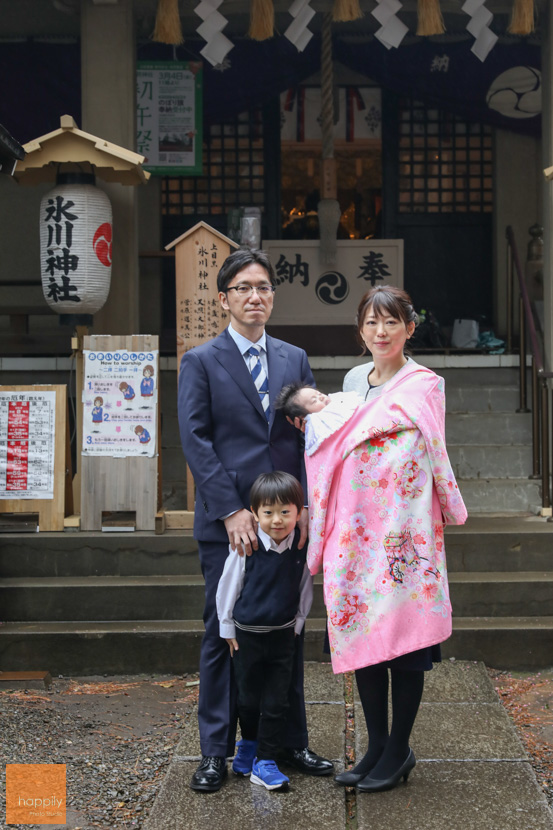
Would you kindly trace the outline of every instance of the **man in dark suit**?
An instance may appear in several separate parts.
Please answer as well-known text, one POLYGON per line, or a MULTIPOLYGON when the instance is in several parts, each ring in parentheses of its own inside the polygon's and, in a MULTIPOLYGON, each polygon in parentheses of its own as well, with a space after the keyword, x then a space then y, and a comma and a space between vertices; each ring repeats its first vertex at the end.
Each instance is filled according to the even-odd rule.
MULTIPOLYGON (((183 450, 196 482, 196 503, 194 527, 205 584, 204 636, 200 656, 200 695, 198 712, 202 760, 190 783, 193 790, 218 791, 227 775, 226 757, 234 754, 236 725, 236 693, 228 644, 220 637, 216 606, 216 590, 230 546, 243 549, 248 556, 258 548, 255 519, 249 509, 249 492, 257 475, 277 469, 290 473, 305 484, 301 435, 271 404, 281 387, 291 382, 314 383, 305 351, 265 335, 265 326, 273 307, 274 271, 265 252, 238 249, 226 259, 217 277, 220 304, 230 316, 230 325, 220 336, 184 354, 180 367, 178 410, 183 450)), ((287 762, 310 774, 323 775, 332 773, 332 763, 309 751, 303 690, 303 636, 297 637, 297 650, 285 741, 287 762)), ((300 548, 307 542, 307 514, 300 524, 300 548)))

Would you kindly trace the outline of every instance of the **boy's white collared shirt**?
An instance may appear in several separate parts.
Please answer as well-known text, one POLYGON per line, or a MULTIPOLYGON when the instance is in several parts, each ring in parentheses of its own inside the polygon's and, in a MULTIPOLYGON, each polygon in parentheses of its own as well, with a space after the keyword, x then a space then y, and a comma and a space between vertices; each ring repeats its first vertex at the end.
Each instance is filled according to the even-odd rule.
MULTIPOLYGON (((234 638, 236 633, 236 629, 233 618, 233 609, 243 587, 246 562, 246 555, 240 556, 229 544, 229 552, 217 590, 216 603, 220 626, 220 636, 227 639, 234 638)), ((311 608, 313 597, 313 578, 305 564, 300 585, 300 599, 294 629, 296 634, 300 634, 304 626, 306 618, 311 608)), ((292 548, 295 532, 295 527, 288 536, 278 544, 267 534, 262 530, 258 528, 258 538, 267 550, 272 550, 278 553, 282 553, 292 548)), ((254 550, 252 556, 257 555, 254 550)))

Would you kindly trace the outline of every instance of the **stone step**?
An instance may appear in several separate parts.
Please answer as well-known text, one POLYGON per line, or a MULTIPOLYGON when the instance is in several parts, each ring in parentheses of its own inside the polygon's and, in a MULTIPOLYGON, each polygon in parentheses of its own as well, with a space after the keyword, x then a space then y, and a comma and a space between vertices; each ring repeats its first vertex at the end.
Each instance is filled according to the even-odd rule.
MULTIPOLYGON (((0 604, 3 620, 26 622, 100 621, 104 622, 127 621, 201 620, 205 601, 204 581, 201 575, 176 576, 76 577, 10 578, 0 579, 0 604)), ((317 576, 312 611, 315 616, 321 616, 325 614, 321 578, 317 576)))
POLYGON ((501 572, 449 573, 450 594, 454 618, 475 617, 485 616, 492 617, 553 616, 553 572, 527 571, 523 572, 501 572))
POLYGON ((532 470, 532 446, 524 444, 499 446, 495 444, 491 445, 456 445, 450 443, 447 448, 449 457, 456 477, 465 479, 474 478, 528 478, 532 470))
POLYGON ((469 413, 474 412, 509 412, 515 413, 519 406, 519 396, 518 389, 510 386, 453 386, 446 386, 446 408, 447 412, 469 413))
MULTIPOLYGON (((183 576, 52 578, 0 579, 0 604, 3 620, 13 622, 87 622, 201 620, 204 606, 204 584, 202 575, 183 576)), ((455 616, 538 616, 553 615, 553 571, 495 572, 449 572, 451 599, 455 616)), ((312 617, 325 615, 321 575, 315 578, 312 617)))
POLYGON ((541 482, 534 480, 528 480, 527 478, 511 479, 486 478, 474 479, 459 478, 457 481, 469 514, 495 514, 499 513, 520 515, 539 512, 541 504, 541 482))
POLYGON ((531 415, 527 413, 487 412, 479 413, 451 413, 446 416, 446 437, 447 445, 519 445, 523 444, 531 445, 532 436, 531 415))
POLYGON ((135 576, 201 574, 196 542, 192 537, 192 530, 179 531, 167 531, 162 535, 144 531, 128 533, 81 532, 18 534, 2 534, 0 549, 0 574, 4 577, 43 577, 135 576))
MULTIPOLYGON (((177 673, 198 671, 203 624, 196 621, 170 621, 166 622, 44 623, 6 623, 0 627, 0 671, 36 670, 46 669, 53 675, 85 675, 136 673, 177 673)), ((489 666, 500 669, 533 671, 550 666, 553 649, 553 617, 454 618, 452 637, 441 646, 444 659, 481 660, 489 666)), ((304 654, 307 661, 328 661, 328 655, 323 654, 325 620, 312 618, 307 621, 304 654)))
POLYGON ((508 571, 547 571, 553 567, 553 524, 540 517, 534 516, 522 518, 505 516, 498 518, 471 515, 464 526, 448 526, 445 530, 445 539, 448 568, 449 573, 475 573, 481 571, 503 572, 508 571))

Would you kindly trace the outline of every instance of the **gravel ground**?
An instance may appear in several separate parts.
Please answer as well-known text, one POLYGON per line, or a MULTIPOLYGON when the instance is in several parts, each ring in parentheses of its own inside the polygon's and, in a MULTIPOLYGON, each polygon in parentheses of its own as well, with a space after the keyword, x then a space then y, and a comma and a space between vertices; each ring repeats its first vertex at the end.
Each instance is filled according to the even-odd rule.
POLYGON ((511 717, 527 752, 538 781, 546 796, 549 806, 553 808, 553 668, 534 674, 523 672, 510 672, 488 669, 489 674, 502 703, 511 717))
MULTIPOLYGON (((26 689, 0 687, 0 755, 2 759, 0 775, 0 818, 5 819, 5 763, 65 763, 67 767, 67 823, 63 827, 73 830, 137 830, 141 828, 157 793, 184 726, 197 700, 198 675, 173 676, 150 676, 66 678, 55 679, 51 691, 46 691, 36 683, 26 689)), ((31 825, 2 825, 7 830, 17 827, 27 830, 31 825)))

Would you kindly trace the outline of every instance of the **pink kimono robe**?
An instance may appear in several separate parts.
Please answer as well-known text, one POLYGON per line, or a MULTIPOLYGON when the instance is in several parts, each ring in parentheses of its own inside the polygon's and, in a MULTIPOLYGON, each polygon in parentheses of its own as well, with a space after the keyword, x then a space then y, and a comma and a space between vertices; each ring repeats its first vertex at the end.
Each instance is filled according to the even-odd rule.
POLYGON ((444 546, 443 524, 464 524, 467 514, 445 449, 445 403, 442 379, 430 370, 410 362, 388 382, 381 395, 358 407, 345 424, 324 440, 312 454, 306 456, 309 496, 309 546, 307 562, 312 575, 323 569, 332 665, 336 674, 385 661, 443 641, 451 635, 451 613, 444 546))

